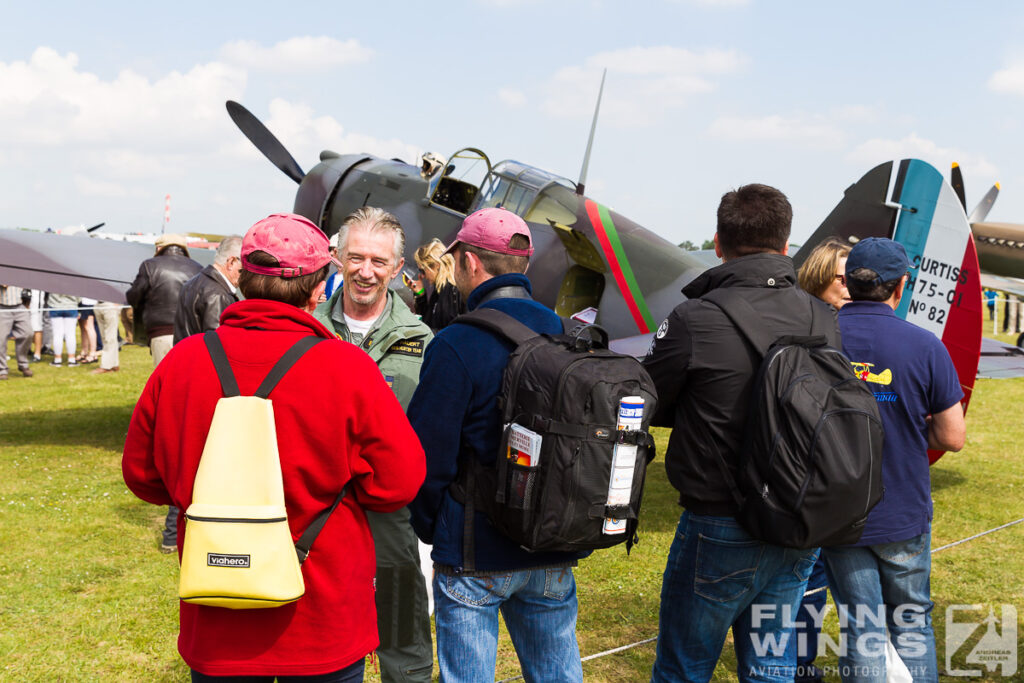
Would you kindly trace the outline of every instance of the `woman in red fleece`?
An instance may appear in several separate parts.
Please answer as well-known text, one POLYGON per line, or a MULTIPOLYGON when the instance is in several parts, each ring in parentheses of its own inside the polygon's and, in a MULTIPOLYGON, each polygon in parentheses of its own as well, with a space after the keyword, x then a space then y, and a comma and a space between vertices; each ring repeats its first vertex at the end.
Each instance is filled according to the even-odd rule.
MULTIPOLYGON (((314 224, 297 215, 274 215, 254 225, 243 239, 241 289, 246 298, 224 310, 218 332, 242 394, 251 395, 278 359, 301 337, 314 335, 326 338, 304 355, 271 392, 289 523, 294 539, 332 502, 345 484, 351 482, 351 491, 329 518, 302 569, 306 592, 297 602, 271 609, 237 610, 180 603, 179 653, 191 668, 194 682, 213 676, 307 677, 309 681, 362 681, 363 658, 378 645, 373 587, 375 566, 373 542, 363 509, 390 513, 413 499, 425 476, 424 453, 400 406, 373 361, 357 348, 338 339, 310 315, 324 289, 329 257, 327 239, 314 224)), ((152 374, 134 410, 125 445, 122 466, 125 482, 137 496, 153 504, 188 508, 199 461, 221 387, 201 334, 178 343, 152 374)), ((179 515, 179 553, 184 539, 184 518, 179 515)))

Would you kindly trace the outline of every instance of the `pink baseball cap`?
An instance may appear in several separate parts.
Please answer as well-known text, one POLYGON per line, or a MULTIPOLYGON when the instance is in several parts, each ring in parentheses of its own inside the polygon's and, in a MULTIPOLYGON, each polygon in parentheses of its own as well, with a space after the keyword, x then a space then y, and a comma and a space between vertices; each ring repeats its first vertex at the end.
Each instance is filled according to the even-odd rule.
POLYGON ((294 214, 274 214, 254 224, 243 237, 241 252, 242 265, 245 270, 259 274, 288 278, 311 274, 333 261, 340 269, 342 265, 330 255, 328 237, 313 223, 304 217, 294 214), (264 251, 278 260, 278 267, 254 265, 247 260, 248 255, 256 251, 264 251))
POLYGON ((465 218, 455 239, 448 247, 445 253, 450 253, 459 242, 502 254, 530 257, 534 251, 530 229, 524 220, 516 214, 503 208, 486 208, 477 211, 465 218), (517 234, 525 235, 529 245, 526 249, 509 248, 509 243, 512 237, 517 234))

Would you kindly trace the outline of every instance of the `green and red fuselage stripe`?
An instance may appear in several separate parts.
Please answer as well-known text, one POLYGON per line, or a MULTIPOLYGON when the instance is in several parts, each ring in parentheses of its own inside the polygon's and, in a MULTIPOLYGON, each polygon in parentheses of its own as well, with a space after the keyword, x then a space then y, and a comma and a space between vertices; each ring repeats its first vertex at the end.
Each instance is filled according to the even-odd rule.
POLYGON ((621 243, 619 236, 607 207, 598 204, 586 198, 584 202, 587 215, 594 229, 622 296, 641 334, 653 331, 655 324, 621 243))

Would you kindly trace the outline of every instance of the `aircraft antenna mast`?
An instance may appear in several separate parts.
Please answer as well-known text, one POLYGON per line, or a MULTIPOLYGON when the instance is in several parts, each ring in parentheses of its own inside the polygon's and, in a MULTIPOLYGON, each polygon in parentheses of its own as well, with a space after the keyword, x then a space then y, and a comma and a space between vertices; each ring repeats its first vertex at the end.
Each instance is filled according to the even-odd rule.
POLYGON ((579 180, 576 187, 576 193, 582 196, 584 192, 586 177, 599 113, 607 69, 603 70, 600 87, 587 145, 579 180))

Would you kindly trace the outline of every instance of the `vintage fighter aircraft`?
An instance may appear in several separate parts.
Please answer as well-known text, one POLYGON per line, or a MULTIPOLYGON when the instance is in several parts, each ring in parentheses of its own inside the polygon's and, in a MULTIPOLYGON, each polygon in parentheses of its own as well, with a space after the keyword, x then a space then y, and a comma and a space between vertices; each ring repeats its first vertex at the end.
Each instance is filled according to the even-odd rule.
MULTIPOLYGON (((977 247, 979 263, 982 272, 998 276, 1018 278, 1024 278, 1024 225, 1004 222, 986 222, 986 218, 1000 191, 1000 186, 997 182, 985 195, 968 216, 977 247)), ((958 164, 954 162, 951 171, 951 183, 965 211, 967 206, 962 172, 958 164)))
POLYGON ((271 132, 243 106, 229 100, 227 110, 238 127, 273 164, 299 184, 293 211, 309 218, 332 236, 348 214, 362 206, 377 206, 396 214, 405 229, 408 261, 416 247, 436 237, 447 244, 453 238, 465 216, 481 208, 501 206, 522 216, 530 225, 536 247, 529 272, 535 298, 565 317, 596 308, 596 322, 605 328, 620 348, 643 355, 649 343, 649 335, 681 299, 680 289, 707 268, 700 259, 583 194, 586 164, 579 183, 511 159, 495 164, 480 149, 466 148, 454 153, 432 173, 429 162, 422 168, 395 159, 383 159, 367 154, 340 154, 322 151, 319 163, 306 173, 271 132))

